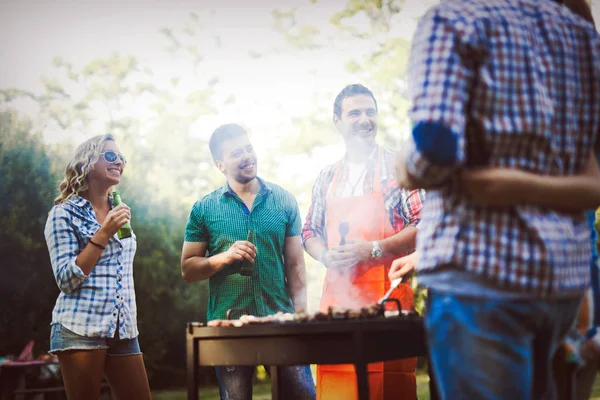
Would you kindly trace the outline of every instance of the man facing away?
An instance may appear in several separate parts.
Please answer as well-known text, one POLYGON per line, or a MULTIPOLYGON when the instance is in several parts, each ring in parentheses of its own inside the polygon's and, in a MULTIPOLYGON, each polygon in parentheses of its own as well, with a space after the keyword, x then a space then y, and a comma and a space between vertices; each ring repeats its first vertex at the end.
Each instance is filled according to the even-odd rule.
POLYGON ((425 319, 433 371, 443 399, 522 399, 555 398, 551 370, 552 355, 572 324, 585 289, 589 286, 590 234, 583 213, 564 213, 523 201, 516 205, 486 205, 471 199, 460 180, 460 169, 493 168, 521 169, 538 175, 571 176, 581 173, 587 165, 600 128, 600 40, 593 25, 554 0, 448 0, 434 7, 422 18, 414 37, 408 73, 411 86, 413 132, 398 168, 399 181, 405 185, 429 190, 418 240, 420 282, 429 287, 429 306, 425 319))
MULTIPOLYGON (((297 203, 293 195, 280 187, 257 177, 257 158, 246 131, 238 124, 226 124, 217 128, 210 137, 209 147, 216 166, 224 175, 227 182, 220 188, 202 198, 193 205, 186 227, 181 264, 183 278, 188 282, 192 282, 209 279, 209 302, 207 312, 207 321, 226 318, 228 309, 244 309, 249 315, 262 316, 274 314, 280 311, 291 312, 306 309, 305 262, 300 238, 301 222, 297 203), (254 242, 247 241, 249 231, 254 231, 254 242)), ((221 400, 250 400, 252 396, 252 382, 254 367, 216 367, 221 400)), ((282 394, 285 399, 315 399, 315 388, 309 366, 281 366, 282 394)))
MULTIPOLYGON (((314 184, 311 204, 302 233, 302 237, 306 251, 327 268, 320 308, 325 313, 330 306, 357 309, 377 303, 389 288, 388 271, 393 260, 413 250, 424 192, 403 190, 398 184, 394 176, 395 153, 376 144, 378 113, 377 104, 372 92, 362 85, 354 84, 346 87, 336 97, 334 104, 333 123, 344 139, 346 150, 344 157, 322 171, 314 184)), ((369 364, 368 368, 370 399, 416 399, 416 381, 414 373, 416 362, 415 358, 390 362, 369 364)), ((355 371, 353 365, 324 365, 317 368, 317 399, 351 399, 357 398, 355 371)), ((404 309, 412 310, 415 304, 409 282, 401 284, 395 294, 404 309)))

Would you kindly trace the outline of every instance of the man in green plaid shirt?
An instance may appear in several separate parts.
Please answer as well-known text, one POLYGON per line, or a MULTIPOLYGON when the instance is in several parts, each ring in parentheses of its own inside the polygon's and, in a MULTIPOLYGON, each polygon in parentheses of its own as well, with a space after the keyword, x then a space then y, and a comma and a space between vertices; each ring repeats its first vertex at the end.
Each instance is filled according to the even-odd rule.
MULTIPOLYGON (((306 275, 304 257, 300 236, 301 224, 297 202, 292 194, 279 186, 265 181, 257 177, 257 158, 246 132, 241 126, 234 124, 225 124, 216 129, 210 138, 209 147, 217 168, 223 173, 227 181, 225 185, 202 198, 194 204, 186 226, 181 265, 184 280, 191 282, 209 279, 209 301, 206 320, 223 319, 229 309, 241 310, 233 317, 239 317, 242 310, 251 315, 262 316, 273 314, 279 311, 290 312, 306 308, 306 275), (247 240, 249 231, 255 232, 254 244, 247 240)), ((216 367, 221 399, 251 399, 254 367, 216 367)), ((315 388, 309 366, 287 366, 281 368, 283 399, 315 399, 315 388)))

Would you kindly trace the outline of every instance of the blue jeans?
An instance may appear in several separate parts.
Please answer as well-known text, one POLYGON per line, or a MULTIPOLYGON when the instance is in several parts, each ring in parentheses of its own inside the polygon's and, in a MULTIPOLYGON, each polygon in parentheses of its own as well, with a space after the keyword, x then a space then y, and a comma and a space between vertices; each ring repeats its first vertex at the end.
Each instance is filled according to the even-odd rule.
MULTIPOLYGON (((217 380, 219 385, 220 396, 221 400, 252 400, 252 383, 255 367, 243 366, 236 366, 234 367, 216 367, 217 380)), ((309 366, 283 366, 279 367, 281 387, 281 398, 287 400, 314 400, 316 396, 315 386, 309 366)), ((266 371, 270 374, 270 368, 265 366, 266 371)))
POLYGON ((493 400, 498 399, 518 400, 525 399, 554 399, 556 395, 552 375, 552 359, 556 349, 574 322, 581 299, 528 300, 500 299, 460 296, 431 291, 429 295, 429 305, 425 320, 432 369, 441 399, 493 400))

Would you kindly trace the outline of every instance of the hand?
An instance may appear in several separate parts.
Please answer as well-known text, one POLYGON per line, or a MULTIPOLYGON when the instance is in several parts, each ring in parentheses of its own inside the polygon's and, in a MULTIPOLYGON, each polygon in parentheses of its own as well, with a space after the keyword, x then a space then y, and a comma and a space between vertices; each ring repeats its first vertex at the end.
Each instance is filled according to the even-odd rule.
POLYGON ((333 247, 326 251, 322 260, 326 267, 342 269, 350 268, 371 258, 372 243, 363 240, 351 239, 346 241, 345 245, 333 247))
POLYGON ((509 206, 519 204, 519 195, 522 190, 527 190, 528 173, 517 169, 507 168, 486 168, 477 170, 463 171, 461 178, 470 197, 475 201, 482 204, 490 206, 509 206))
POLYGON ((243 240, 245 241, 237 241, 223 254, 223 258, 224 264, 230 264, 234 262, 239 260, 246 259, 253 263, 256 256, 256 247, 251 242, 243 240))
POLYGON ((344 246, 337 246, 330 249, 325 250, 320 261, 328 268, 341 269, 346 269, 355 266, 358 262, 357 258, 353 254, 345 252, 341 249, 344 246))
POLYGON ((396 259, 392 263, 388 276, 390 280, 401 278, 406 275, 411 273, 415 270, 418 259, 418 252, 413 252, 412 254, 396 259))
POLYGON ((109 211, 104 220, 101 226, 100 231, 104 232, 108 237, 112 237, 116 233, 118 232, 121 227, 130 221, 131 216, 131 212, 129 207, 125 204, 121 204, 109 211))

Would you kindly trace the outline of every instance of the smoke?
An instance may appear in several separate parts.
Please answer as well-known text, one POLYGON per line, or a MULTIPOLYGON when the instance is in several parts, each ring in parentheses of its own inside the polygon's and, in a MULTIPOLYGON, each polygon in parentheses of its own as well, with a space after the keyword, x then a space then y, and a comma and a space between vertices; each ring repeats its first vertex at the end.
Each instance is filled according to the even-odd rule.
MULTIPOLYGON (((314 260, 307 253, 306 257, 307 271, 307 312, 312 313, 327 310, 319 306, 324 295, 328 305, 352 309, 358 309, 375 304, 384 295, 387 288, 387 271, 383 268, 375 266, 374 263, 367 263, 357 266, 335 269, 328 269, 321 263, 314 260), (328 282, 325 286, 326 276, 328 274, 328 282), (359 278, 362 284, 355 283, 359 278), (377 268, 379 273, 374 273, 377 268)), ((389 265, 393 259, 385 258, 376 263, 389 265)))

